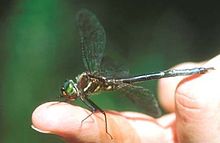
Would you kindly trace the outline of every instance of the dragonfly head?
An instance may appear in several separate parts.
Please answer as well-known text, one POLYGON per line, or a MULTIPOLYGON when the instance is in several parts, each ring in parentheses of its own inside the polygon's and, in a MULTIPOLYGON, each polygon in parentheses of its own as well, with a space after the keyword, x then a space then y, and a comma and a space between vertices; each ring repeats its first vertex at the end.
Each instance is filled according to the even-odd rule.
POLYGON ((78 96, 78 89, 76 85, 73 81, 74 80, 67 80, 63 83, 65 84, 61 87, 60 91, 61 91, 60 97, 65 97, 67 99, 71 100, 75 100, 78 96))

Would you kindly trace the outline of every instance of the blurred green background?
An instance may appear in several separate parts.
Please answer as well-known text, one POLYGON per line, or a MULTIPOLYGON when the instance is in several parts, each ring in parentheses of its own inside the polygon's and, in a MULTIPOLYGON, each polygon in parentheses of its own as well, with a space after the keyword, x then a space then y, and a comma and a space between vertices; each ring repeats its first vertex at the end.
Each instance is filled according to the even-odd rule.
MULTIPOLYGON (((1 121, 0 142, 5 143, 11 143, 15 142, 19 143, 40 142, 50 143, 63 142, 59 137, 39 133, 31 129, 31 115, 34 109, 41 104, 50 101, 56 101, 59 94, 59 89, 65 79, 69 78, 73 78, 85 70, 81 56, 81 51, 79 44, 79 36, 75 22, 75 15, 78 10, 82 8, 86 8, 94 12, 106 30, 107 38, 106 53, 114 57, 115 60, 127 65, 132 75, 166 69, 176 64, 187 61, 200 61, 209 59, 219 53, 220 37, 220 11, 218 3, 207 3, 187 1, 178 2, 176 1, 134 1, 130 0, 126 1, 98 0, 34 0, 6 0, 0 2, 0 64, 1 68, 0 73, 0 115, 1 121)), ((108 96, 98 96, 93 99, 99 106, 105 109, 122 109, 122 103, 117 103, 115 99, 108 96)), ((156 81, 151 81, 144 84, 156 95, 156 81)))

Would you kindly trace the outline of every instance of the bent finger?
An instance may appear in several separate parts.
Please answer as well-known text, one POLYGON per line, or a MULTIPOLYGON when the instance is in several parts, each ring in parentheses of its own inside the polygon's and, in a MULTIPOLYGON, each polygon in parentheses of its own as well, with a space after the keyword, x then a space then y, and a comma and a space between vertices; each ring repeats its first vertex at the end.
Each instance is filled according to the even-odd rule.
MULTIPOLYGON (((185 76, 176 76, 178 77, 164 78, 159 80, 158 85, 158 97, 161 105, 165 111, 170 112, 174 112, 175 110, 175 106, 174 97, 177 86, 181 80, 185 78, 185 76)), ((171 68, 173 69, 183 69, 199 67, 204 63, 198 63, 186 62, 188 63, 183 63, 178 65, 174 67, 171 68)))
POLYGON ((219 132, 220 118, 219 108, 220 102, 219 81, 220 83, 220 56, 217 56, 202 66, 207 67, 214 67, 216 70, 211 71, 204 75, 192 76, 181 81, 177 88, 176 95, 176 104, 177 126, 177 131, 180 142, 195 143, 220 142, 219 132))

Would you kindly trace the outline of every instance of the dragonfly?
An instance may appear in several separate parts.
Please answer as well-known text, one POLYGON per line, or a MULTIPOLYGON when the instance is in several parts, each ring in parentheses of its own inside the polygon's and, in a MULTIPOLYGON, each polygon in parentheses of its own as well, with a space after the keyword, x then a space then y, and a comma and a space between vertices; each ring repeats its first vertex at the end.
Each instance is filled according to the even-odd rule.
POLYGON ((105 111, 93 102, 89 97, 101 91, 114 91, 116 90, 123 91, 123 94, 134 103, 144 110, 146 114, 156 117, 160 117, 162 113, 156 98, 149 90, 135 84, 149 80, 153 80, 170 77, 183 76, 191 75, 196 74, 203 74, 215 68, 211 67, 206 68, 204 67, 199 67, 187 69, 170 69, 162 71, 155 72, 134 76, 129 76, 127 72, 123 69, 111 67, 106 67, 104 60, 104 53, 106 42, 106 35, 105 31, 103 27, 97 18, 95 14, 90 11, 86 9, 81 9, 77 14, 76 19, 79 31, 80 37, 80 41, 82 53, 83 61, 86 71, 81 73, 80 75, 76 76, 76 81, 72 80, 73 79, 66 80, 61 88, 61 97, 63 97, 68 101, 73 101, 77 99, 81 100, 89 109, 91 112, 87 117, 83 119, 81 123, 82 123, 92 115, 96 112, 100 112, 104 115, 105 127, 105 132, 112 138, 111 134, 108 131, 108 126, 107 117, 105 111))

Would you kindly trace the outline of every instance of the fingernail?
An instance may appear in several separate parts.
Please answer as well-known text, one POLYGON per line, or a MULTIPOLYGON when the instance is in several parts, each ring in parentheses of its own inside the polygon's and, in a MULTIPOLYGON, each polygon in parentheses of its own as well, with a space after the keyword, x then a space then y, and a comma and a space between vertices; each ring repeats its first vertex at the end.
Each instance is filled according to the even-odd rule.
POLYGON ((42 130, 38 128, 37 128, 33 125, 31 125, 31 128, 41 133, 50 134, 52 132, 48 131, 42 130))

